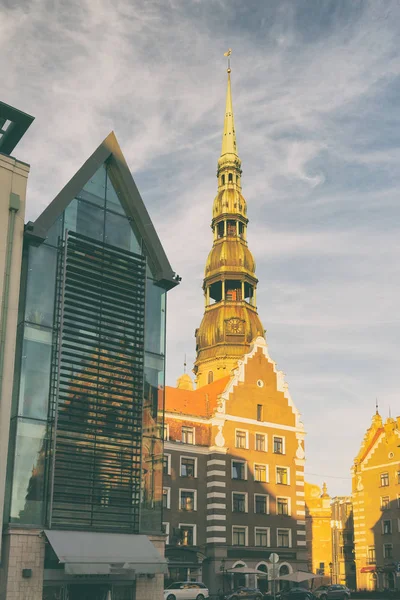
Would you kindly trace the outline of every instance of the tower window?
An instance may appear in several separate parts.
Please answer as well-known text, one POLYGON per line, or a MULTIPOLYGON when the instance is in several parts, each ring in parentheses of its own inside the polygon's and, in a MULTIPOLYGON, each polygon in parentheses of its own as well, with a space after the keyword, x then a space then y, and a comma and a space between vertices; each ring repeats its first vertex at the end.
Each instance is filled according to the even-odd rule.
POLYGON ((225 289, 226 299, 228 301, 241 301, 242 299, 242 293, 241 282, 239 281, 227 281, 225 285, 225 289))
POLYGON ((221 184, 224 185, 225 183, 225 175, 222 175, 221 180, 221 184))
POLYGON ((239 222, 239 234, 242 238, 244 230, 244 226, 243 223, 239 222))
POLYGON ((224 235, 224 224, 223 222, 219 222, 217 225, 217 235, 218 239, 222 238, 224 235))
POLYGON ((228 182, 233 182, 233 175, 234 174, 230 173, 228 175, 228 182))
POLYGON ((230 236, 235 236, 237 232, 236 227, 236 221, 232 221, 230 220, 228 221, 227 222, 227 235, 230 236))
POLYGON ((213 373, 214 372, 210 371, 208 373, 208 379, 207 377, 208 383, 209 384, 211 384, 213 381, 213 373))

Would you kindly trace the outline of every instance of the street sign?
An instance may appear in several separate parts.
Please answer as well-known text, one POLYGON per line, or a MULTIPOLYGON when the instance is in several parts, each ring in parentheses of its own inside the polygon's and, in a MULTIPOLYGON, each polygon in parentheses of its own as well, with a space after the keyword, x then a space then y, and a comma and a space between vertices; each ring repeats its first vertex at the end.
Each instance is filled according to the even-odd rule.
POLYGON ((276 553, 271 553, 269 557, 269 561, 273 564, 277 564, 279 561, 279 555, 276 553))

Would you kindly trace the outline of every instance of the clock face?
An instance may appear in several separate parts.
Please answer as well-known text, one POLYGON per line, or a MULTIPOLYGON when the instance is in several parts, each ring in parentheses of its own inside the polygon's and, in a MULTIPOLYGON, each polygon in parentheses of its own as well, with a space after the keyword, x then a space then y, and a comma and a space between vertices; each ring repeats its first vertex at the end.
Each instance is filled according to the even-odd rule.
POLYGON ((229 332, 235 334, 239 334, 243 333, 243 322, 238 318, 231 318, 228 322, 227 324, 229 332))

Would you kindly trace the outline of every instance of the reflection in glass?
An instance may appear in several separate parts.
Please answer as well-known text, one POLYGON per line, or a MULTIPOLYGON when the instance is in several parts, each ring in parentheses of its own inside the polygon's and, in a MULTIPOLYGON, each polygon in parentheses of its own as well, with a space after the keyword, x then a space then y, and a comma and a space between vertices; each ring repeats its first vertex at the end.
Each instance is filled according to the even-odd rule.
POLYGON ((78 200, 77 215, 76 232, 99 241, 103 241, 104 231, 104 211, 97 208, 85 202, 78 200))
POLYGON ((140 254, 140 246, 132 229, 131 222, 125 217, 108 212, 106 212, 106 233, 105 242, 109 244, 125 250, 140 254))
POLYGON ((109 174, 110 170, 108 166, 107 171, 107 176, 106 199, 106 206, 107 210, 109 210, 120 213, 120 214, 125 215, 125 211, 122 206, 119 199, 118 195, 113 185, 109 174))
POLYGON ((106 172, 105 167, 103 164, 86 184, 83 189, 78 195, 78 197, 96 204, 104 208, 105 201, 106 179, 106 172))
POLYGON ((151 352, 158 354, 164 354, 165 336, 165 308, 166 290, 160 287, 151 279, 147 279, 146 290, 146 308, 145 331, 145 350, 151 352))
POLYGON ((51 355, 51 332, 37 328, 26 326, 25 330, 22 355, 19 400, 19 414, 23 416, 39 419, 46 419, 48 410, 49 383, 50 377, 51 355))
POLYGON ((10 521, 28 524, 41 524, 43 517, 43 503, 46 439, 46 424, 38 422, 19 419, 17 427, 17 434, 14 465, 10 521))
POLYGON ((57 250, 44 244, 40 246, 36 247, 30 246, 29 251, 28 274, 26 299, 25 320, 39 325, 52 327, 53 323, 54 297, 56 273, 57 250))
POLYGON ((48 231, 46 237, 46 244, 54 246, 58 246, 59 241, 59 237, 62 236, 63 212, 57 219, 48 231))
POLYGON ((157 437, 163 438, 161 430, 163 419, 162 410, 163 412, 164 376, 165 362, 163 356, 149 354, 145 352, 145 366, 144 373, 145 377, 144 392, 144 423, 143 421, 144 432, 150 430, 154 425, 160 428, 157 433, 157 437))

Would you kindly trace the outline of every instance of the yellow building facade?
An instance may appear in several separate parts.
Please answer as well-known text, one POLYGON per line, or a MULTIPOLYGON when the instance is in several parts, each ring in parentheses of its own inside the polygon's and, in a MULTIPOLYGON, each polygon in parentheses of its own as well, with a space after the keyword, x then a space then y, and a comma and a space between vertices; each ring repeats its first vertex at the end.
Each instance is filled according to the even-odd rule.
POLYGON ((324 483, 322 491, 319 486, 305 482, 305 499, 307 544, 309 560, 309 570, 314 573, 319 574, 324 582, 329 583, 332 576, 332 550, 331 527, 331 499, 324 483))
POLYGON ((357 588, 369 590, 400 589, 400 416, 393 418, 389 417, 384 421, 377 410, 366 433, 352 468, 352 490, 354 517, 355 552, 357 588))

